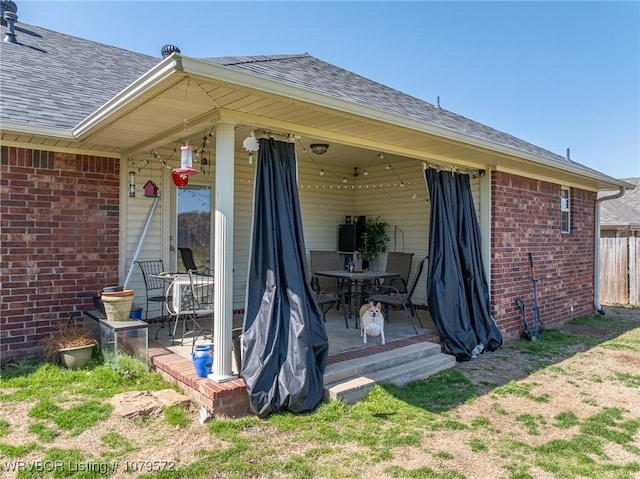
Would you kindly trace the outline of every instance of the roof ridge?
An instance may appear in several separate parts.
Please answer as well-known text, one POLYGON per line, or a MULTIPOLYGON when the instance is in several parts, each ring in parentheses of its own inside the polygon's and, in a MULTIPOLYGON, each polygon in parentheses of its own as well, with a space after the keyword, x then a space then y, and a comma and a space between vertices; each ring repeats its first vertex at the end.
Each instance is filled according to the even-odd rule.
POLYGON ((294 59, 298 59, 310 57, 308 53, 302 54, 285 54, 273 55, 251 56, 252 60, 241 61, 232 63, 225 64, 225 66, 232 66, 246 64, 271 62, 285 60, 294 59))

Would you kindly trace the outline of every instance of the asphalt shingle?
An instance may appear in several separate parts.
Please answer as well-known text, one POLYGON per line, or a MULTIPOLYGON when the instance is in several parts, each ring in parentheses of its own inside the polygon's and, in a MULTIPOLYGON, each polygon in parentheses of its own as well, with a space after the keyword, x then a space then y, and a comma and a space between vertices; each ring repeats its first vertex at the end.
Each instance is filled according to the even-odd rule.
MULTIPOLYGON (((640 178, 631 178, 622 180, 628 183, 635 185, 635 189, 626 191, 624 196, 620 198, 612 200, 604 201, 601 206, 601 224, 608 226, 640 226, 640 178)), ((598 197, 607 197, 617 192, 615 191, 604 191, 599 193, 598 197)))
MULTIPOLYGON (((72 128, 159 62, 157 58, 94 42, 30 25, 18 24, 16 28, 18 44, 0 43, 0 120, 47 127, 72 128)), ((598 173, 592 169, 510 135, 451 112, 313 57, 305 54, 205 58, 204 60, 224 67, 287 84, 408 118, 530 153, 588 173, 598 173)))

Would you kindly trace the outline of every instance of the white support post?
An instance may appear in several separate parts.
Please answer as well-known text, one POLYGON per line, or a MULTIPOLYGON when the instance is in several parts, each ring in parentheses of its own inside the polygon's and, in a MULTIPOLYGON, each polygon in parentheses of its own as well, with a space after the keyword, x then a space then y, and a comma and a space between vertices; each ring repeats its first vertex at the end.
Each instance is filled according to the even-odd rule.
POLYGON ((232 374, 232 339, 233 317, 233 213, 234 191, 234 143, 235 133, 234 124, 226 122, 218 122, 216 126, 216 170, 215 193, 215 214, 214 269, 215 282, 214 295, 214 358, 212 372, 208 377, 215 382, 222 382, 236 378, 232 374))

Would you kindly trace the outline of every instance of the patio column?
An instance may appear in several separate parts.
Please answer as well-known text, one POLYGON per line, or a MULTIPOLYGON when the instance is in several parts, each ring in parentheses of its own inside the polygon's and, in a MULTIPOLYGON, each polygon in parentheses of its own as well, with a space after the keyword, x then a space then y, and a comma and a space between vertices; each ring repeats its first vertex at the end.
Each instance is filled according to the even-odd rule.
POLYGON ((232 374, 232 343, 233 309, 233 215, 234 189, 234 142, 235 134, 234 123, 221 121, 216 124, 216 166, 215 197, 214 274, 215 278, 214 295, 214 358, 212 373, 207 377, 216 383, 236 378, 232 374))

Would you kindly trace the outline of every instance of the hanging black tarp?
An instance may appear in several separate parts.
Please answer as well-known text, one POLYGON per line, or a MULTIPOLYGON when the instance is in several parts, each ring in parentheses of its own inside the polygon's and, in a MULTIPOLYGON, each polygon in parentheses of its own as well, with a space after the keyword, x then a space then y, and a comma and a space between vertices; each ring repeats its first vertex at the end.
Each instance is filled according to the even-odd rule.
POLYGON ((246 385, 252 412, 261 417, 280 410, 303 412, 313 410, 323 398, 323 377, 328 356, 328 341, 322 317, 313 292, 307 280, 307 269, 296 177, 296 162, 294 144, 263 138, 260 143, 254 192, 253 226, 246 305, 243 329, 243 355, 241 375, 246 385))
POLYGON ((484 350, 493 351, 502 345, 502 337, 491 315, 489 292, 481 256, 479 228, 472 197, 469 175, 436 170, 430 167, 425 173, 431 201, 430 236, 427 293, 430 313, 446 347, 460 361, 467 361, 484 350))

